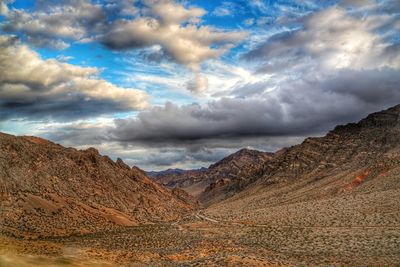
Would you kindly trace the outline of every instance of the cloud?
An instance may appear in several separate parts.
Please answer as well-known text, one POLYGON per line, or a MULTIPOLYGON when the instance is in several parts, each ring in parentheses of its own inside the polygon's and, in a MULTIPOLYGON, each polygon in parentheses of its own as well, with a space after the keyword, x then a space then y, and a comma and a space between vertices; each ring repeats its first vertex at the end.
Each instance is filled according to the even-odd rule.
POLYGON ((201 93, 208 89, 208 81, 207 77, 196 74, 194 79, 188 82, 187 87, 188 90, 195 93, 201 93))
POLYGON ((243 21, 244 25, 249 27, 253 25, 255 21, 254 18, 248 18, 250 19, 246 19, 243 21))
POLYGON ((334 7, 313 14, 305 19, 304 27, 298 30, 284 32, 274 35, 256 48, 248 52, 244 57, 246 60, 266 61, 268 65, 273 65, 277 64, 290 68, 293 62, 311 63, 319 67, 323 67, 327 69, 350 68, 356 69, 389 67, 396 68, 400 68, 400 52, 395 56, 389 56, 389 50, 393 48, 392 44, 386 41, 385 35, 376 31, 383 28, 387 23, 393 23, 394 18, 384 15, 372 15, 366 18, 358 19, 360 18, 350 16, 345 10, 338 7, 334 7))
POLYGON ((73 59, 75 57, 71 56, 60 55, 55 58, 59 61, 64 62, 66 62, 73 59))
MULTIPOLYGON (((28 41, 40 47, 46 46, 58 49, 66 49, 69 45, 68 41, 78 41, 85 38, 98 27, 102 27, 105 16, 101 6, 92 4, 90 1, 84 0, 73 1, 71 0, 66 0, 56 4, 39 5, 40 9, 30 13, 21 9, 13 9, 7 12, 3 12, 7 20, 2 25, 2 29, 7 32, 18 33, 24 35, 28 41)), ((3 4, 6 8, 8 7, 3 4)))
MULTIPOLYGON (((178 105, 171 103, 155 107, 140 113, 134 118, 116 120, 114 127, 110 128, 109 133, 111 140, 123 143, 144 143, 151 145, 191 146, 195 143, 206 143, 217 140, 219 145, 225 144, 234 140, 281 137, 296 137, 322 134, 336 125, 356 121, 369 113, 400 103, 400 94, 398 88, 400 83, 399 46, 387 40, 385 31, 377 31, 386 25, 393 23, 393 17, 376 13, 367 18, 349 14, 340 7, 334 7, 316 12, 302 19, 303 27, 290 31, 268 36, 264 42, 244 56, 248 63, 258 63, 257 72, 248 78, 246 83, 238 82, 215 99, 205 104, 178 105)), ((254 1, 256 6, 261 3, 254 1)))
POLYGON ((195 71, 198 71, 201 63, 206 60, 212 58, 217 58, 226 52, 243 39, 247 35, 243 32, 235 31, 226 32, 209 26, 201 26, 197 24, 205 13, 203 9, 194 7, 186 8, 181 5, 171 1, 159 0, 152 1, 145 1, 144 16, 139 17, 129 20, 118 20, 113 23, 107 33, 102 37, 101 41, 106 47, 116 50, 137 49, 155 45, 160 45, 166 55, 176 62, 184 65, 195 71))
POLYGON ((400 71, 395 69, 369 70, 353 70, 347 69, 332 72, 323 76, 309 76, 303 80, 294 79, 273 90, 266 84, 250 84, 239 90, 241 97, 227 97, 212 101, 205 105, 193 104, 180 106, 170 103, 141 112, 136 118, 116 120, 114 128, 110 130, 111 139, 125 143, 135 142, 152 143, 169 143, 180 144, 187 142, 213 140, 217 139, 222 140, 233 138, 287 136, 299 136, 321 134, 338 124, 353 122, 372 112, 398 104, 400 100, 400 93, 398 89, 400 82, 400 71), (250 88, 246 96, 246 87, 250 88))
POLYGON ((164 142, 162 146, 158 143, 128 142, 119 142, 110 138, 109 130, 113 127, 111 119, 101 119, 100 122, 91 122, 53 123, 49 129, 49 125, 44 125, 42 129, 36 132, 35 135, 43 137, 66 146, 73 146, 79 149, 84 149, 92 146, 98 148, 102 154, 111 156, 113 159, 122 158, 129 164, 138 166, 146 170, 160 170, 172 167, 177 168, 192 169, 207 166, 244 147, 255 149, 270 151, 274 151, 284 146, 292 145, 301 141, 304 137, 259 137, 245 138, 237 137, 218 139, 208 139, 206 143, 199 140, 193 140, 185 142, 164 142))
POLYGON ((345 6, 362 7, 366 6, 370 6, 374 4, 375 3, 371 0, 342 0, 340 4, 344 5, 345 6))
POLYGON ((11 2, 10 1, 4 0, 0 0, 0 15, 2 15, 7 16, 9 12, 9 10, 7 4, 11 2))
POLYGON ((223 2, 221 5, 216 7, 211 14, 218 17, 232 16, 235 12, 235 8, 237 7, 234 3, 230 2, 223 2))
MULTIPOLYGON (((35 8, 29 12, 22 9, 8 9, 6 2, 1 2, 0 6, 5 19, 1 26, 5 32, 17 34, 24 40, 38 47, 49 47, 62 50, 68 48, 72 42, 86 43, 91 42, 99 42, 107 48, 115 51, 143 50, 157 46, 161 49, 154 53, 146 54, 147 58, 154 61, 171 60, 188 68, 195 74, 194 84, 204 83, 204 78, 200 78, 201 65, 205 60, 218 58, 243 40, 248 35, 242 31, 227 31, 203 24, 202 17, 207 13, 204 9, 196 7, 189 7, 171 0, 148 0, 138 1, 132 0, 114 1, 110 0, 99 4, 94 3, 89 0, 64 0, 51 4, 45 4, 37 3, 35 8)), ((223 6, 229 6, 228 2, 223 6)))
POLYGON ((20 43, 15 37, 5 36, 0 36, 0 118, 19 117, 53 118, 58 117, 86 117, 90 115, 110 113, 121 111, 128 111, 141 109, 147 106, 148 95, 138 90, 120 88, 104 80, 98 78, 99 70, 95 68, 81 67, 61 62, 54 59, 45 60, 27 46, 20 43))
POLYGON ((248 4, 249 4, 250 7, 258 10, 262 12, 263 13, 269 12, 268 11, 268 7, 266 3, 262 0, 250 0, 248 4))

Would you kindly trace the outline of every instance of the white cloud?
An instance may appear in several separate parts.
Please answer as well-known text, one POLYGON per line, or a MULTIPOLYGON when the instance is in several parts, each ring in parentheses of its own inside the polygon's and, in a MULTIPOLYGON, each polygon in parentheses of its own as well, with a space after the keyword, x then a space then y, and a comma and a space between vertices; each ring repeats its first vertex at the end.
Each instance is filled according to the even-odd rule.
POLYGON ((99 70, 95 68, 82 67, 60 62, 54 59, 43 60, 38 54, 25 45, 18 42, 15 37, 5 36, 0 36, 0 104, 2 107, 2 116, 9 109, 14 109, 16 116, 20 111, 25 110, 25 116, 30 116, 29 112, 38 109, 48 112, 48 116, 52 116, 52 108, 56 111, 74 112, 76 107, 72 105, 82 106, 83 110, 77 112, 85 113, 85 103, 87 103, 88 109, 94 109, 99 108, 90 112, 106 113, 110 111, 105 110, 101 110, 101 104, 96 108, 96 102, 107 104, 112 110, 133 110, 142 109, 147 106, 148 95, 144 92, 128 88, 126 89, 118 87, 104 80, 98 78, 99 70))
POLYGON ((347 68, 357 69, 390 67, 395 68, 400 68, 400 54, 389 53, 394 48, 383 33, 378 31, 379 27, 383 27, 388 23, 392 23, 393 16, 378 14, 367 17, 360 18, 349 15, 343 8, 336 7, 314 13, 305 20, 304 28, 289 32, 285 32, 274 35, 268 39, 265 43, 260 45, 248 53, 245 57, 251 60, 266 60, 268 65, 274 65, 278 64, 289 69, 293 66, 297 66, 302 63, 308 68, 312 65, 316 68, 334 69, 347 68))
MULTIPOLYGON (((85 38, 95 27, 100 27, 105 15, 102 10, 101 6, 92 4, 91 2, 86 0, 72 1, 67 1, 54 5, 46 5, 43 9, 32 12, 28 12, 22 9, 14 9, 4 13, 6 20, 1 27, 6 31, 11 32, 19 32, 24 34, 30 42, 38 46, 48 46, 59 49, 64 49, 70 45, 64 41, 69 40, 75 41, 85 38)), ((3 9, 8 7, 3 3, 3 9)))
POLYGON ((0 0, 0 15, 8 16, 6 15, 8 15, 9 9, 7 5, 10 1, 4 0, 0 0))
POLYGON ((146 16, 137 18, 130 20, 119 20, 114 23, 108 33, 107 32, 101 41, 109 48, 119 50, 141 48, 156 45, 160 45, 167 55, 175 61, 186 66, 194 71, 199 71, 201 62, 211 58, 217 58, 226 52, 243 39, 247 35, 243 32, 232 31, 230 32, 223 31, 209 26, 201 26, 197 24, 205 13, 203 9, 191 7, 187 8, 171 1, 155 0, 151 1, 146 1, 148 7, 143 11, 146 16))
POLYGON ((224 2, 219 6, 218 6, 213 10, 212 15, 219 17, 230 16, 231 16, 235 13, 235 9, 237 9, 237 6, 233 3, 235 2, 224 2))
POLYGON ((58 57, 57 55, 57 60, 62 62, 66 62, 74 58, 73 56, 59 55, 58 57))
POLYGON ((98 41, 111 50, 126 50, 143 49, 157 46, 161 49, 158 54, 158 61, 162 58, 171 60, 186 67, 197 77, 194 81, 198 88, 206 86, 205 78, 201 78, 201 65, 205 60, 218 58, 243 40, 248 35, 242 31, 227 31, 202 24, 202 17, 207 13, 204 9, 196 7, 190 7, 182 3, 170 0, 145 0, 138 4, 135 0, 111 1, 102 5, 94 3, 88 0, 67 0, 56 4, 39 6, 40 8, 34 9, 29 12, 22 9, 13 9, 7 13, 7 5, 1 2, 6 17, 2 27, 5 31, 21 34, 25 40, 39 47, 50 47, 58 49, 65 49, 73 42, 84 43, 98 41))
POLYGON ((247 26, 252 26, 253 25, 255 21, 254 18, 250 18, 245 20, 244 21, 243 23, 247 26))

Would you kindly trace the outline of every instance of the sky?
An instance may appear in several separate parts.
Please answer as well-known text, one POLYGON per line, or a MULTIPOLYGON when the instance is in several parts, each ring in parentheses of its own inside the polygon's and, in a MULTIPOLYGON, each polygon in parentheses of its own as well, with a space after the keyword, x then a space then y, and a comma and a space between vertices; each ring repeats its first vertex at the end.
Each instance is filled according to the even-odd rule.
POLYGON ((147 171, 174 168, 192 169, 207 166, 242 148, 273 151, 302 142, 307 136, 321 136, 337 125, 356 121, 371 113, 400 103, 400 0, 338 0, 334 1, 292 0, 242 0, 230 1, 184 0, 36 0, 0 0, 0 131, 17 135, 36 135, 64 145, 83 149, 94 146, 103 154, 122 159, 147 171))

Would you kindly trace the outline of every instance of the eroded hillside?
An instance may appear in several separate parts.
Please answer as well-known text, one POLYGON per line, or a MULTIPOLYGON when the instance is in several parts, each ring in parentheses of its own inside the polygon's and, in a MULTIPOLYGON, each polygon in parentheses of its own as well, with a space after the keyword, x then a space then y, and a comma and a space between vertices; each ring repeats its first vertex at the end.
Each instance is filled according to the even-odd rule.
POLYGON ((18 235, 64 235, 74 233, 85 233, 110 229, 116 226, 133 226, 143 223, 175 220, 185 213, 191 210, 191 206, 175 197, 171 192, 147 178, 142 171, 136 168, 131 168, 120 159, 114 162, 106 156, 101 156, 96 149, 91 148, 83 151, 64 147, 36 137, 17 137, 4 134, 0 134, 0 230, 4 233, 18 235))

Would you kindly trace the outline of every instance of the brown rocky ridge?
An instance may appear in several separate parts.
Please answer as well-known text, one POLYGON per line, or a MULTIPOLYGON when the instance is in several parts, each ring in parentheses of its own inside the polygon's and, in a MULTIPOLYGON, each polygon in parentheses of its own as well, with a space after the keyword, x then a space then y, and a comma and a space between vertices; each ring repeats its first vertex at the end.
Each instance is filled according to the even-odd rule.
POLYGON ((138 167, 131 168, 120 159, 114 162, 106 156, 101 156, 96 149, 77 150, 73 148, 68 148, 37 137, 17 137, 5 134, 0 135, 0 232, 15 235, 62 235, 75 234, 108 230, 118 226, 132 226, 144 223, 175 220, 185 213, 191 211, 191 206, 178 198, 168 190, 152 181, 138 167))

